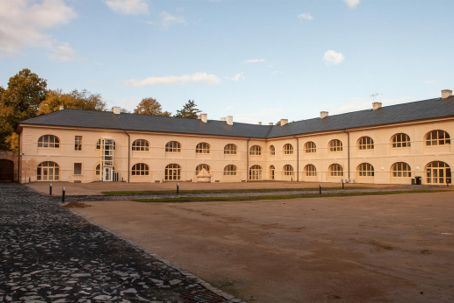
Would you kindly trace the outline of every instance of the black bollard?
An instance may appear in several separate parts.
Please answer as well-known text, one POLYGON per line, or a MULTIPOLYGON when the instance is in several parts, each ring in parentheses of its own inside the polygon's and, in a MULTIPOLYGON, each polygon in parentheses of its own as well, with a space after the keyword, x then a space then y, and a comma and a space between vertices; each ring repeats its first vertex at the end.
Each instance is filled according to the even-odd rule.
POLYGON ((29 177, 29 183, 31 183, 31 177, 29 177))
POLYGON ((50 183, 49 186, 49 196, 52 196, 52 183, 50 183))
POLYGON ((65 193, 66 191, 64 186, 62 189, 62 203, 66 202, 65 201, 65 193))
POLYGON ((319 193, 321 196, 322 192, 322 187, 320 183, 319 188, 319 193))
POLYGON ((176 186, 176 194, 179 195, 179 183, 177 183, 176 186))
POLYGON ((345 183, 343 178, 342 180, 342 188, 344 191, 345 187, 345 183))

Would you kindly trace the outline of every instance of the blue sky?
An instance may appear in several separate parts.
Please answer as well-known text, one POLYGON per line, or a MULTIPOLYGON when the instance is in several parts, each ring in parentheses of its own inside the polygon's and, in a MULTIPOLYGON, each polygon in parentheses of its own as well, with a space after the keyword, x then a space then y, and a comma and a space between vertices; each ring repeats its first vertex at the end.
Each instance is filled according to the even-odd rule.
POLYGON ((454 0, 316 0, 309 1, 192 0, 188 1, 118 0, 0 0, 0 85, 6 87, 8 79, 23 68, 28 68, 47 80, 49 88, 67 91, 82 89, 101 94, 111 107, 115 105, 132 110, 145 97, 157 98, 165 110, 174 112, 191 98, 212 120, 232 114, 235 121, 258 123, 277 122, 281 117, 293 121, 316 117, 322 109, 334 114, 371 107, 372 94, 381 93, 376 99, 386 105, 438 97, 442 89, 453 89, 454 45, 452 34, 454 27, 454 0))

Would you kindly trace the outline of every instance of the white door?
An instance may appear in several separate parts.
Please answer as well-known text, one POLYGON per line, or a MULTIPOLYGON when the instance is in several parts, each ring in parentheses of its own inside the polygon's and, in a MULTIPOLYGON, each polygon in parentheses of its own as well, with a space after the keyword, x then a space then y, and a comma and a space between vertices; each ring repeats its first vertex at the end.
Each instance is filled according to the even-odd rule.
POLYGON ((103 181, 112 181, 112 168, 110 167, 104 167, 103 181))

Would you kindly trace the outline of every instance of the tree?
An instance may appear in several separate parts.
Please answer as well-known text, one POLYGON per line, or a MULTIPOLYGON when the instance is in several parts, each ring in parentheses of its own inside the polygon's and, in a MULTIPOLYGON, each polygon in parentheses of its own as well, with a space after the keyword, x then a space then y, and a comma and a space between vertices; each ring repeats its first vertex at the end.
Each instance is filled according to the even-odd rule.
POLYGON ((186 118, 197 119, 199 114, 202 111, 198 109, 197 110, 194 100, 190 100, 184 105, 182 110, 177 110, 177 114, 173 117, 186 118))
POLYGON ((137 106, 134 110, 134 114, 152 115, 161 116, 165 116, 169 117, 171 114, 171 112, 164 111, 163 113, 161 104, 154 99, 150 97, 147 98, 143 98, 142 100, 137 106))
POLYGON ((60 90, 48 90, 45 100, 41 102, 37 115, 46 114, 59 110, 60 106, 64 106, 64 108, 105 111, 107 106, 105 102, 102 99, 101 95, 97 94, 93 94, 85 90, 80 91, 74 90, 70 93, 64 93, 60 90))

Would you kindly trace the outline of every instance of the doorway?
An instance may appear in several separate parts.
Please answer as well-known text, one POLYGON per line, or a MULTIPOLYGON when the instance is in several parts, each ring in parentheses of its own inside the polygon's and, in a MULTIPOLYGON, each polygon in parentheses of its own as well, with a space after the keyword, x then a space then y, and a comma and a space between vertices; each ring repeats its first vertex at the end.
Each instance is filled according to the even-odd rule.
POLYGON ((4 159, 0 159, 0 182, 13 182, 14 178, 14 165, 13 161, 8 160, 4 159))

